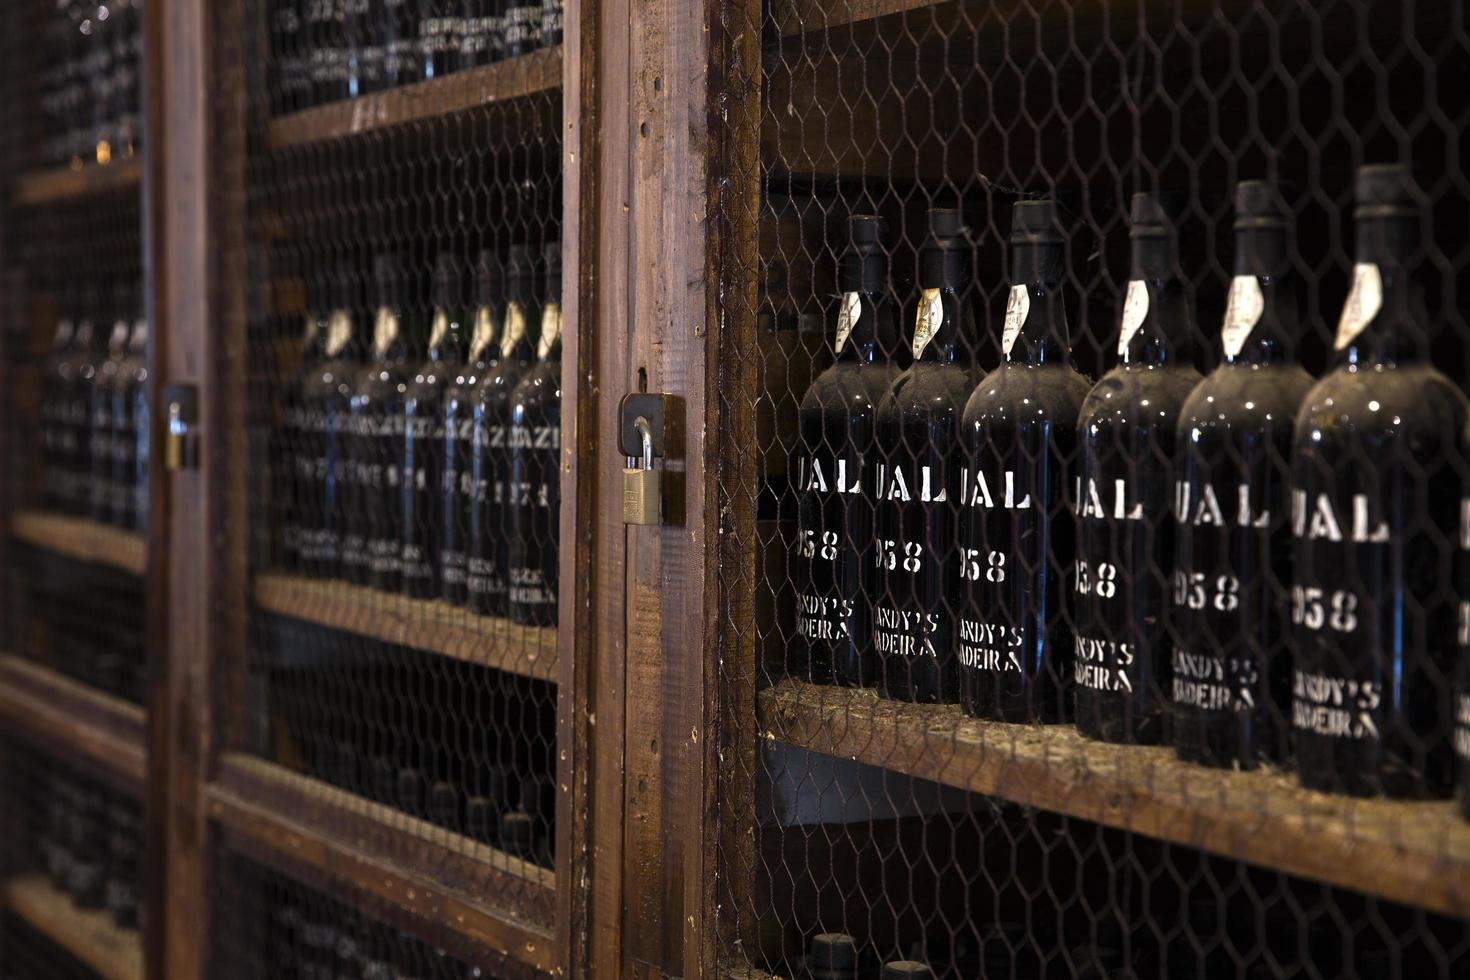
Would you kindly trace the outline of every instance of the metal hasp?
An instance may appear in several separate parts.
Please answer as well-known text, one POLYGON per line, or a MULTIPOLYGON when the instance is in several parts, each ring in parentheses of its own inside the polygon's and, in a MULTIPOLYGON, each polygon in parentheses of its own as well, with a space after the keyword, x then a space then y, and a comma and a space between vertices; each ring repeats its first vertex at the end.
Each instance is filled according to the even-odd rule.
POLYGON ((664 521, 662 470, 654 468, 654 458, 668 453, 667 396, 638 393, 625 396, 620 405, 619 445, 627 460, 623 480, 623 519, 625 524, 640 526, 660 525, 664 521))
POLYGON ((197 468, 199 459, 198 438, 198 400, 196 386, 189 384, 175 384, 164 388, 164 404, 166 424, 165 445, 165 466, 168 471, 197 468))

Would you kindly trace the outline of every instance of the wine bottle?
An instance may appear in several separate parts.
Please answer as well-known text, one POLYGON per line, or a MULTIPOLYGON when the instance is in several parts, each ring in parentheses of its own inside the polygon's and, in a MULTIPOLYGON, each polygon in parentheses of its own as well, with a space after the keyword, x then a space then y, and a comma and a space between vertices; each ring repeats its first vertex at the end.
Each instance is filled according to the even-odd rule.
POLYGON ((795 558, 798 609, 792 670, 800 676, 816 682, 868 687, 875 682, 870 598, 876 586, 873 479, 862 468, 872 457, 877 406, 896 378, 897 308, 889 283, 888 226, 881 217, 860 214, 849 219, 849 245, 839 261, 839 288, 842 294, 834 345, 837 362, 812 381, 799 408, 799 453, 797 461, 798 521, 795 558))
POLYGON ((1299 297, 1292 271, 1290 214, 1270 184, 1247 180, 1237 186, 1234 272, 1221 336, 1224 359, 1191 393, 1180 415, 1175 499, 1176 543, 1170 618, 1175 640, 1172 658, 1173 743, 1179 758, 1211 766, 1248 769, 1285 758, 1291 665, 1286 617, 1292 543, 1289 525, 1290 451, 1296 412, 1313 381, 1293 357, 1299 328, 1299 297))
POLYGON ((354 97, 388 88, 387 69, 387 54, 382 31, 382 0, 345 0, 347 7, 346 30, 349 65, 350 95, 354 97))
POLYGON ((455 605, 464 605, 468 598, 467 581, 472 503, 482 489, 473 479, 472 460, 474 408, 478 387, 499 357, 499 345, 504 317, 502 272, 499 260, 492 250, 481 250, 476 267, 474 311, 468 355, 445 392, 443 402, 445 472, 443 481, 441 571, 443 599, 455 605))
POLYGON ((116 495, 114 482, 115 464, 113 411, 119 378, 119 370, 126 353, 131 324, 131 311, 133 304, 126 281, 118 281, 112 296, 113 320, 107 334, 106 356, 96 363, 91 389, 90 418, 90 448, 89 506, 92 519, 100 523, 111 523, 113 519, 113 503, 116 495))
POLYGON ((306 49, 303 15, 303 4, 312 0, 272 0, 270 19, 271 83, 272 106, 278 115, 306 108, 310 104, 311 94, 309 68, 304 64, 306 49))
POLYGON ((860 963, 856 940, 852 936, 841 933, 822 933, 814 936, 809 945, 805 964, 807 973, 812 980, 856 980, 860 975, 860 963))
POLYGON ((281 473, 276 489, 280 495, 282 560, 286 568, 296 571, 304 566, 301 557, 303 528, 317 523, 304 513, 314 499, 313 489, 318 480, 312 469, 317 455, 314 450, 321 433, 308 425, 304 397, 307 385, 324 358, 328 298, 323 277, 311 276, 306 283, 306 309, 302 318, 301 354, 298 368, 287 380, 281 391, 280 423, 275 436, 273 458, 281 473))
POLYGON ((398 493, 403 446, 404 394, 417 353, 413 339, 417 331, 416 319, 405 306, 406 288, 403 271, 395 257, 383 255, 374 260, 376 303, 371 361, 361 375, 351 403, 351 457, 353 470, 349 520, 357 525, 343 541, 343 564, 349 578, 386 591, 401 590, 402 507, 398 493), (355 549, 360 536, 361 554, 355 549))
POLYGON ((48 509, 63 510, 67 497, 67 469, 70 465, 69 428, 66 412, 66 393, 71 381, 73 346, 76 342, 75 321, 64 310, 56 322, 52 343, 43 370, 41 401, 41 448, 43 471, 43 503, 48 509))
POLYGON ((61 442, 64 449, 64 511, 83 516, 91 512, 88 485, 91 475, 91 450, 90 427, 91 391, 98 355, 99 340, 105 342, 105 336, 96 323, 96 289, 89 284, 81 286, 71 352, 60 373, 63 381, 60 391, 61 442))
POLYGON ((1361 796, 1448 797, 1452 786, 1450 670, 1453 664, 1457 607, 1449 593, 1460 496, 1455 460, 1467 415, 1467 399, 1427 361, 1427 314, 1412 266, 1423 250, 1420 194, 1406 166, 1361 167, 1356 180, 1356 252, 1352 286, 1337 329, 1335 367, 1310 391, 1298 415, 1292 457, 1292 533, 1295 540, 1291 611, 1293 626, 1292 722, 1300 780, 1308 788, 1361 796))
POLYGON ((149 409, 147 402, 147 364, 148 326, 139 289, 135 286, 127 292, 131 307, 124 313, 129 318, 125 351, 116 371, 112 411, 113 489, 112 515, 114 523, 123 528, 141 528, 148 508, 146 471, 149 409))
POLYGON ((112 33, 112 78, 110 87, 111 155, 121 159, 133 155, 137 142, 139 122, 139 63, 137 47, 142 15, 141 0, 113 0, 111 7, 112 33))
POLYGON ((502 17, 501 21, 505 57, 514 57, 529 53, 541 46, 539 33, 542 19, 541 0, 501 0, 502 17))
POLYGON ((418 37, 417 4, 412 0, 381 0, 377 18, 378 44, 384 52, 384 86, 389 88, 410 84, 421 78, 423 59, 418 37))
POLYGON ((1065 275, 1065 241, 1054 203, 1028 200, 1012 207, 1011 279, 1002 338, 1003 363, 976 387, 961 418, 965 459, 960 478, 960 572, 965 588, 957 642, 963 708, 972 716, 1015 722, 1057 722, 1065 719, 1072 661, 1071 619, 1065 608, 1063 580, 1075 557, 1075 523, 1065 504, 1075 466, 1077 417, 1090 385, 1073 364, 1062 286, 1065 275))
POLYGON ((461 372, 467 353, 469 328, 460 260, 452 254, 440 253, 436 262, 431 301, 433 306, 428 360, 417 369, 405 395, 403 479, 401 486, 403 528, 402 575, 405 594, 420 598, 438 597, 440 590, 440 564, 444 518, 442 489, 447 468, 445 455, 444 396, 448 387, 461 372))
POLYGON ((539 27, 539 41, 542 47, 551 47, 560 46, 563 42, 563 0, 542 0, 541 7, 541 19, 539 27))
POLYGON ((304 29, 310 44, 309 63, 314 105, 347 98, 350 93, 347 61, 348 55, 346 31, 348 26, 346 5, 350 0, 306 0, 304 29))
POLYGON ((508 583, 509 618, 518 623, 537 626, 555 626, 557 617, 560 505, 559 482, 561 439, 561 263, 559 242, 551 242, 544 249, 545 286, 536 363, 517 385, 511 397, 510 476, 507 489, 510 517, 510 551, 508 583))
POLYGON ((356 437, 352 428, 352 402, 364 368, 357 316, 362 304, 354 268, 344 263, 325 284, 327 310, 321 361, 303 383, 301 437, 303 462, 299 519, 299 554, 303 572, 324 578, 342 574, 363 582, 366 577, 366 544, 356 498, 356 437), (356 573, 346 571, 349 564, 356 573))
POLYGON ((929 213, 930 230, 920 254, 920 294, 912 346, 914 364, 896 379, 876 410, 876 441, 866 470, 874 474, 877 505, 877 536, 873 559, 877 572, 872 634, 880 692, 905 701, 950 702, 959 700, 954 624, 962 593, 954 552, 958 533, 958 466, 954 465, 964 402, 976 381, 974 369, 962 362, 963 328, 971 287, 970 250, 960 212, 936 208, 929 213))
POLYGON ((462 21, 458 55, 458 68, 462 70, 499 60, 503 55, 503 37, 501 32, 496 0, 459 0, 459 8, 462 21))
POLYGON ((504 615, 507 610, 507 588, 511 546, 509 502, 507 492, 510 470, 509 430, 513 394, 524 373, 530 368, 537 349, 540 323, 539 311, 535 307, 535 267, 530 250, 524 246, 511 246, 506 267, 507 301, 499 357, 483 378, 474 397, 471 446, 471 478, 474 488, 470 526, 470 552, 466 585, 471 610, 481 614, 504 615))
POLYGON ((420 14, 418 26, 421 54, 422 78, 429 79, 442 77, 456 70, 463 26, 463 20, 459 12, 460 0, 419 0, 420 14))
POLYGON ((1200 377, 1195 365, 1195 327, 1178 265, 1176 226, 1158 197, 1141 192, 1132 198, 1131 269, 1122 314, 1118 351, 1121 363, 1101 379, 1084 400, 1079 420, 1080 466, 1074 481, 1072 505, 1077 517, 1077 560, 1075 570, 1074 696, 1077 728, 1084 736, 1112 742, 1158 743, 1164 736, 1165 694, 1171 650, 1166 625, 1169 571, 1173 561, 1173 520, 1169 497, 1179 411, 1200 377))

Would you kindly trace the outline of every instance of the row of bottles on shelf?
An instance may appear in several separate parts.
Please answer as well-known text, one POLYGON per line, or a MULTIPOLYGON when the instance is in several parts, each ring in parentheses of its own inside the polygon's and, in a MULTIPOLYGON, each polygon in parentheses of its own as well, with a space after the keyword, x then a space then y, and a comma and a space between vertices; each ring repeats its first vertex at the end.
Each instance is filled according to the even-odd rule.
POLYGON ((44 34, 45 67, 40 74, 40 102, 45 132, 42 142, 42 164, 96 162, 104 164, 133 154, 142 143, 140 96, 143 0, 58 0, 48 14, 44 34))
POLYGON ((56 888, 68 894, 78 908, 90 910, 105 909, 119 928, 139 929, 141 918, 141 883, 143 867, 144 833, 141 809, 135 800, 51 761, 43 780, 44 799, 35 801, 34 847, 48 878, 56 888))
POLYGON ((84 283, 76 293, 67 292, 65 302, 73 305, 58 318, 43 376, 40 425, 44 504, 49 508, 129 529, 141 528, 148 510, 149 422, 147 357, 148 329, 138 282, 120 279, 111 295, 111 309, 102 307, 95 286, 84 283))
POLYGON ((462 785, 450 779, 427 779, 423 769, 401 764, 385 754, 366 758, 349 742, 337 741, 329 744, 313 764, 314 775, 339 787, 503 851, 513 857, 547 866, 552 865, 555 794, 554 782, 510 766, 490 765, 475 768, 462 785))
POLYGON ((479 253, 471 296, 458 255, 438 255, 428 305, 416 299, 396 258, 381 256, 374 262, 374 312, 367 316, 350 267, 310 290, 303 364, 284 391, 277 454, 284 505, 284 558, 288 567, 420 598, 436 598, 528 625, 554 626, 558 582, 561 338, 559 243, 546 244, 541 276, 531 248, 511 245, 504 267, 492 249, 479 253))
POLYGON ((274 0, 270 19, 273 102, 278 112, 287 112, 425 80, 562 44, 563 0, 274 0))
POLYGON ((1011 722, 1074 722, 1082 735, 1111 742, 1173 743, 1184 760, 1243 769, 1294 757, 1303 786, 1358 795, 1446 797, 1454 785, 1453 743, 1470 749, 1470 694, 1452 694, 1458 602, 1452 545, 1462 539, 1459 464, 1467 414, 1465 397, 1427 362, 1426 312, 1409 264, 1422 250, 1419 197, 1407 168, 1381 165, 1358 172, 1355 279, 1337 330, 1335 367, 1316 385, 1293 356, 1300 331, 1290 212, 1271 185, 1244 181, 1237 191, 1235 267, 1221 338, 1225 361, 1204 380, 1195 367, 1195 327, 1179 264, 1177 218, 1155 194, 1133 198, 1131 271, 1122 309, 1117 366, 1094 385, 1073 367, 1064 301, 1065 230, 1053 203, 1027 200, 1014 206, 1002 365, 983 379, 961 352, 972 281, 960 212, 936 209, 921 256, 911 367, 901 370, 882 219, 855 216, 841 265, 837 363, 813 382, 801 403, 797 480, 795 671, 815 681, 873 687, 896 700, 961 703, 970 716, 1011 722))

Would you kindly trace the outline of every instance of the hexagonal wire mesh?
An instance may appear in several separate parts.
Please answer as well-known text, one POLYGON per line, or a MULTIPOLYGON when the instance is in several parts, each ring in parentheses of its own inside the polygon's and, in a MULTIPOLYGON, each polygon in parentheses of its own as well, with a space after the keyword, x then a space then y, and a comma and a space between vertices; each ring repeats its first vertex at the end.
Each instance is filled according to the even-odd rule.
POLYGON ((249 603, 243 621, 221 613, 246 641, 244 683, 221 696, 235 770, 283 779, 308 822, 375 855, 549 928, 553 877, 560 334, 560 38, 556 24, 525 34, 526 9, 502 10, 443 49, 436 19, 458 4, 301 4, 250 0, 221 7, 219 34, 220 267, 228 316, 215 328, 224 358, 216 367, 229 437, 213 443, 221 461, 240 477, 227 488, 227 509, 248 519, 226 550, 249 555, 249 603), (493 51, 468 44, 494 36, 493 51))
POLYGON ((874 975, 885 961, 921 961, 936 975, 1003 977, 1452 977, 1467 969, 1462 882, 1470 835, 1450 801, 1462 432, 1470 364, 1462 296, 1470 260, 1463 151, 1470 35, 1456 5, 1404 2, 892 2, 725 4, 729 92, 726 185, 714 227, 723 244, 719 410, 734 436, 719 477, 725 783, 721 786, 721 947, 732 968, 826 979, 874 975), (1406 164, 1356 177, 1361 164, 1406 164))

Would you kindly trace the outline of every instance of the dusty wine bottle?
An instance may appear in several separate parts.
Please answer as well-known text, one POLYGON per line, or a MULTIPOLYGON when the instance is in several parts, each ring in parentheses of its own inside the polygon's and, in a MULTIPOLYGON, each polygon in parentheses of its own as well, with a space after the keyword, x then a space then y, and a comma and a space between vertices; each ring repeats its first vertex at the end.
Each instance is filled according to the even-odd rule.
POLYGON ((312 84, 312 103, 319 104, 347 98, 350 94, 348 63, 346 0, 310 0, 305 5, 306 14, 304 22, 305 35, 309 41, 309 74, 312 84))
POLYGON ((286 568, 294 570, 302 568, 301 551, 302 528, 312 520, 303 514, 313 498, 312 487, 316 481, 311 467, 316 456, 313 445, 320 435, 309 428, 304 403, 304 392, 310 378, 323 359, 327 300, 323 278, 313 275, 306 283, 306 309, 304 313, 299 367, 287 380, 281 392, 280 422, 274 435, 272 458, 281 475, 274 490, 280 495, 281 531, 281 558, 286 568))
POLYGON ((806 974, 813 980, 856 980, 861 974, 861 965, 856 941, 852 936, 842 933, 820 933, 811 939, 805 959, 806 974))
POLYGON ((962 429, 965 460, 959 483, 961 547, 958 557, 965 593, 958 626, 957 646, 963 710, 977 717, 1016 722, 1065 720, 1072 658, 1071 621, 1064 608, 1064 578, 1074 559, 1075 523, 1065 504, 1075 466, 1077 418, 1090 384, 1072 364, 1069 329, 1061 289, 1065 273, 1065 241, 1054 203, 1028 200, 1013 206, 1010 243, 1011 279, 1002 339, 1003 364, 978 384, 964 410, 962 429))
POLYGON ((499 358, 484 376, 474 397, 470 469, 475 491, 470 520, 470 554, 466 582, 470 609, 481 614, 506 615, 511 541, 507 486, 510 476, 509 434, 512 397, 518 384, 535 359, 541 319, 535 305, 535 266, 531 251, 524 245, 510 247, 506 267, 506 306, 499 358))
POLYGON ((62 510, 68 497, 66 472, 70 464, 68 442, 70 431, 66 415, 66 394, 70 381, 73 347, 76 341, 74 320, 65 311, 57 318, 51 348, 44 366, 41 395, 41 447, 43 471, 43 502, 48 509, 62 510))
POLYGON ((139 289, 135 286, 128 291, 129 302, 126 347, 118 366, 113 391, 112 424, 113 473, 112 478, 113 501, 111 509, 113 522, 124 529, 140 528, 147 508, 146 477, 148 408, 146 395, 148 326, 139 289))
POLYGON ((116 466, 113 413, 122 363, 126 355, 131 323, 131 310, 134 304, 127 281, 121 279, 115 286, 112 297, 113 320, 108 332, 106 357, 97 363, 91 389, 90 426, 90 450, 91 470, 89 484, 91 518, 101 523, 112 523, 117 488, 114 481, 116 466))
POLYGON ((559 242, 551 242, 544 247, 543 264, 545 279, 536 365, 527 372, 514 390, 511 401, 510 454, 511 471, 507 488, 511 545, 508 572, 508 602, 510 619, 520 624, 554 627, 557 617, 560 500, 559 485, 561 439, 561 263, 559 242))
POLYGON ((358 326, 362 292, 353 266, 344 264, 337 268, 326 286, 326 321, 322 360, 306 379, 302 392, 301 433, 304 458, 299 516, 299 557, 303 572, 322 577, 351 574, 361 581, 366 579, 366 546, 354 491, 356 476, 355 438, 352 427, 352 401, 363 370, 364 348, 358 326), (352 564, 354 573, 347 573, 346 564, 352 564))
POLYGON ((954 645, 954 625, 962 594, 955 552, 958 529, 958 466, 954 466, 963 405, 976 381, 973 369, 961 361, 962 329, 971 288, 970 247, 960 211, 937 208, 929 212, 929 234, 920 252, 920 290, 912 347, 914 364, 896 379, 877 408, 875 441, 866 470, 875 476, 877 534, 873 557, 877 573, 872 638, 880 692, 892 698, 909 701, 948 702, 958 701, 958 677, 954 645))
POLYGON ((460 45, 463 28, 463 18, 460 14, 460 0, 419 0, 420 14, 417 27, 421 53, 422 78, 427 79, 442 77, 457 69, 460 45))
POLYGON ((1121 362, 1097 383, 1084 401, 1079 420, 1080 465, 1071 493, 1077 521, 1077 555, 1074 584, 1075 623, 1073 682, 1076 724, 1082 735, 1111 742, 1156 743, 1163 739, 1170 646, 1166 623, 1169 571, 1173 561, 1173 521, 1169 498, 1179 410, 1200 377, 1195 365, 1195 327, 1178 267, 1177 228, 1158 196, 1140 193, 1131 200, 1131 270, 1122 312, 1118 351, 1121 362))
POLYGON ((869 651, 872 637, 871 597, 875 584, 873 479, 862 468, 872 454, 877 406, 899 373, 893 361, 898 334, 897 307, 889 284, 888 227, 881 217, 860 214, 849 219, 849 245, 839 261, 840 306, 834 345, 836 363, 817 377, 805 393, 799 411, 800 448, 797 462, 798 521, 795 562, 798 596, 797 631, 792 668, 798 675, 819 683, 868 686, 875 682, 875 663, 869 651))
POLYGON ((432 308, 428 358, 415 372, 405 395, 404 448, 401 492, 404 535, 401 558, 404 593, 413 597, 428 598, 439 595, 443 516, 442 488, 446 471, 443 402, 445 392, 463 366, 467 354, 469 326, 464 291, 464 276, 457 256, 441 252, 436 261, 431 298, 432 308))
POLYGON ((418 21, 415 3, 411 0, 381 0, 375 23, 378 37, 377 44, 382 49, 384 58, 383 85, 389 88, 409 84, 421 78, 423 59, 417 35, 418 21))
POLYGON ((1180 758, 1209 766, 1253 769, 1262 761, 1283 761, 1287 747, 1290 674, 1286 596, 1289 588, 1292 542, 1289 525, 1290 451, 1296 412, 1313 381, 1294 359, 1299 326, 1299 297, 1292 271, 1291 219, 1273 186, 1262 181, 1244 181, 1236 189, 1234 273, 1221 332, 1223 362, 1192 391, 1180 414, 1174 503, 1175 551, 1170 619, 1174 637, 1170 692, 1173 709, 1173 743, 1180 758))
POLYGON ((415 349, 416 319, 404 304, 407 292, 403 271, 395 257, 383 255, 374 260, 376 303, 371 361, 360 377, 351 405, 351 453, 353 472, 349 508, 351 526, 343 542, 343 566, 350 578, 387 591, 399 591, 401 584, 402 509, 398 493, 403 445, 403 393, 411 378, 412 364, 420 352, 415 349))
POLYGON ((65 511, 78 515, 88 515, 90 511, 91 446, 90 431, 91 392, 97 364, 105 358, 106 335, 97 320, 96 288, 88 284, 81 287, 74 338, 69 359, 63 374, 65 382, 61 392, 61 415, 64 420, 62 440, 66 448, 65 487, 65 511))
POLYGON ((501 265, 493 250, 481 250, 476 268, 473 322, 468 355, 445 392, 443 404, 445 474, 441 488, 442 497, 441 594, 446 601, 462 606, 468 599, 467 582, 472 501, 485 489, 473 479, 472 456, 474 408, 478 386, 498 359, 504 312, 501 265))
POLYGON ((542 9, 540 0, 502 0, 502 15, 501 22, 505 57, 514 57, 528 53, 541 46, 540 31, 542 20, 542 9))
POLYGON ((1461 492, 1455 460, 1467 415, 1467 399, 1428 363, 1427 315, 1421 290, 1411 276, 1423 250, 1420 195, 1406 166, 1366 166, 1358 170, 1355 193, 1356 251, 1352 285, 1337 328, 1335 366, 1309 393, 1298 416, 1293 447, 1291 528, 1295 543, 1291 604, 1295 657, 1292 676, 1292 724, 1300 780, 1308 788, 1361 796, 1448 797, 1452 787, 1451 676, 1457 609, 1449 590, 1461 492))

